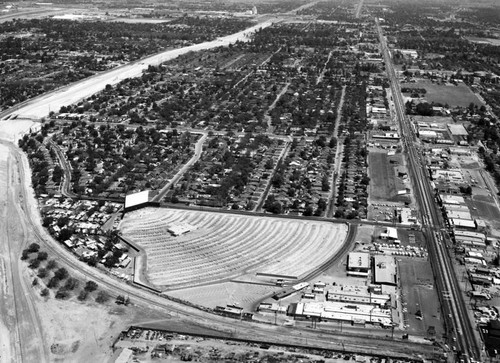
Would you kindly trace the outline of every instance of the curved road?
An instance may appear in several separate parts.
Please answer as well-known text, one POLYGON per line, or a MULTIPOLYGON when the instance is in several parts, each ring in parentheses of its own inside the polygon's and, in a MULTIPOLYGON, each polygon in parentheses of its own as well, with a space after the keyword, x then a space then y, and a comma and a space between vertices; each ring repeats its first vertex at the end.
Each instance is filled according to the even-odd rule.
POLYGON ((2 152, 6 151, 7 158, 2 181, 2 185, 5 183, 0 200, 5 204, 2 211, 0 236, 3 265, 5 274, 2 286, 4 300, 1 308, 2 317, 9 332, 9 342, 2 342, 2 344, 9 344, 10 348, 4 351, 5 355, 0 352, 0 362, 15 361, 29 361, 49 362, 49 353, 47 347, 43 340, 43 329, 36 306, 32 295, 34 290, 31 286, 31 281, 25 273, 26 263, 20 261, 21 251, 32 242, 27 219, 20 203, 24 193, 20 182, 23 178, 19 173, 17 161, 5 146, 0 145, 2 152))
MULTIPOLYGON (((16 311, 18 323, 18 337, 29 344, 18 343, 18 361, 33 361, 31 354, 36 356, 36 361, 46 361, 50 359, 47 349, 47 342, 43 342, 42 327, 38 318, 38 313, 30 295, 28 281, 16 259, 24 245, 29 242, 39 241, 51 256, 70 269, 75 277, 94 280, 104 289, 115 295, 129 295, 134 305, 159 308, 167 314, 174 312, 180 320, 200 325, 242 338, 330 348, 370 353, 381 352, 389 356, 414 358, 420 356, 433 357, 429 345, 397 340, 375 338, 367 335, 347 337, 336 332, 319 332, 306 329, 292 329, 264 324, 245 322, 223 317, 167 299, 163 296, 139 289, 83 263, 52 238, 42 227, 36 201, 26 185, 29 180, 29 165, 26 157, 17 147, 10 143, 2 142, 8 149, 13 170, 6 179, 7 187, 10 192, 9 202, 4 204, 4 214, 10 202, 16 204, 16 213, 8 213, 13 219, 13 223, 21 223, 22 231, 20 239, 14 238, 8 229, 9 240, 5 241, 11 249, 10 253, 11 269, 14 283, 18 283, 21 288, 16 289, 14 302, 24 306, 17 306, 16 311)), ((233 35, 215 41, 166 52, 97 76, 67 87, 62 90, 38 98, 16 111, 17 115, 35 115, 39 118, 48 114, 50 108, 55 109, 63 105, 73 103, 104 88, 106 84, 116 83, 125 78, 138 75, 150 64, 156 64, 190 51, 200 50, 227 44, 238 39, 245 39, 248 33, 257 29, 272 24, 267 22, 233 35)))
POLYGON ((224 317, 176 302, 169 300, 163 296, 139 289, 115 278, 83 263, 65 249, 63 245, 52 239, 41 225, 33 194, 29 193, 24 181, 29 170, 26 156, 12 144, 6 144, 19 169, 19 180, 9 181, 20 185, 18 202, 21 202, 21 209, 26 219, 26 224, 31 226, 33 235, 37 238, 51 256, 67 267, 75 277, 85 279, 92 279, 113 295, 129 295, 134 305, 160 308, 168 314, 174 313, 182 321, 209 327, 225 334, 235 334, 238 338, 259 339, 266 341, 316 346, 341 350, 341 346, 348 351, 355 351, 369 353, 383 350, 388 356, 403 357, 431 356, 433 354, 428 345, 396 340, 386 340, 366 335, 354 336, 342 334, 335 332, 316 331, 307 329, 292 329, 270 325, 244 322, 224 317))

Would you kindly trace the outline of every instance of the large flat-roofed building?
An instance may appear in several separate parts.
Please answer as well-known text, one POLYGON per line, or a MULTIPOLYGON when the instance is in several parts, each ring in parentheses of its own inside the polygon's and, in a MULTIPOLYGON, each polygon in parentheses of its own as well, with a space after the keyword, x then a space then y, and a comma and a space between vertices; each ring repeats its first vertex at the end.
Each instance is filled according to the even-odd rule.
POLYGON ((158 206, 159 203, 152 202, 153 192, 149 190, 131 194, 130 194, 125 197, 125 201, 124 212, 127 212, 138 209, 148 206, 158 206))
POLYGON ((435 131, 427 130, 419 130, 419 138, 422 140, 433 140, 437 139, 437 134, 435 131))
POLYGON ((370 270, 370 257, 369 253, 363 252, 350 252, 348 256, 347 273, 348 275, 352 275, 367 276, 370 270))
POLYGON ((449 218, 449 222, 452 227, 455 227, 467 229, 471 229, 473 230, 477 228, 475 221, 471 220, 462 219, 458 218, 449 218))
POLYGON ((384 233, 383 231, 380 236, 381 239, 390 240, 397 240, 398 238, 398 233, 396 228, 391 227, 387 227, 384 233))
POLYGON ((461 236, 462 237, 469 237, 478 239, 482 241, 483 242, 485 242, 486 238, 486 236, 484 233, 468 231, 458 230, 454 230, 453 232, 455 237, 461 236))
POLYGON ((467 130, 465 128, 462 124, 447 124, 447 126, 452 135, 457 136, 467 136, 468 134, 467 130))
POLYGON ((397 267, 395 259, 391 256, 381 255, 375 255, 373 258, 373 279, 375 284, 397 286, 397 267))
POLYGON ((391 310, 378 308, 370 305, 346 303, 340 302, 328 301, 326 302, 302 302, 290 304, 287 311, 287 315, 297 318, 308 319, 318 319, 332 321, 349 321, 358 324, 372 323, 373 324, 379 324, 383 326, 391 326, 392 322, 392 317, 391 310))
POLYGON ((465 200, 462 196, 443 194, 439 194, 439 197, 443 205, 444 204, 464 205, 465 205, 465 200))
POLYGON ((390 303, 391 298, 389 294, 375 293, 371 291, 367 286, 345 286, 337 285, 331 287, 327 292, 327 301, 335 301, 347 303, 366 304, 380 307, 384 307, 390 303))
POLYGON ((450 209, 446 210, 447 217, 453 219, 472 220, 472 216, 469 210, 448 210, 450 209))

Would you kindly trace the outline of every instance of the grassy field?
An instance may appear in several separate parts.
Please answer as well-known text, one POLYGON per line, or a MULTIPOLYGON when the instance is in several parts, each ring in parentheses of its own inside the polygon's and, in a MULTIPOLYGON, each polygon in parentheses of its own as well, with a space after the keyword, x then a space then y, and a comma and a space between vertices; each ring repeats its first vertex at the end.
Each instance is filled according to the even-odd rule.
POLYGON ((479 106, 483 104, 479 100, 469 88, 469 87, 462 83, 458 84, 457 86, 453 85, 439 85, 427 80, 422 80, 415 83, 403 83, 400 87, 419 88, 425 88, 427 92, 425 98, 428 102, 432 102, 444 104, 447 104, 451 107, 459 106, 466 107, 472 102, 479 106))
POLYGON ((334 256, 343 244, 346 238, 348 230, 347 225, 328 222, 229 214, 224 213, 145 208, 126 215, 119 228, 124 236, 145 249, 147 262, 146 277, 150 283, 164 290, 178 289, 211 284, 231 280, 246 274, 265 273, 300 277, 313 271, 334 256), (195 229, 181 236, 173 237, 166 229, 180 223, 187 223, 195 229))

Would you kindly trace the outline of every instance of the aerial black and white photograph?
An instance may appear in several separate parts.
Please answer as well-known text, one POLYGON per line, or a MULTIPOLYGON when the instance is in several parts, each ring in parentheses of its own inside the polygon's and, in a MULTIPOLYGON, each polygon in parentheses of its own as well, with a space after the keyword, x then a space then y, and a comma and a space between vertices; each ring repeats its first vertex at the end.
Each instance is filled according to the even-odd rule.
POLYGON ((500 0, 92 0, 0 1, 0 363, 159 363, 163 362, 254 363, 500 363, 500 0))

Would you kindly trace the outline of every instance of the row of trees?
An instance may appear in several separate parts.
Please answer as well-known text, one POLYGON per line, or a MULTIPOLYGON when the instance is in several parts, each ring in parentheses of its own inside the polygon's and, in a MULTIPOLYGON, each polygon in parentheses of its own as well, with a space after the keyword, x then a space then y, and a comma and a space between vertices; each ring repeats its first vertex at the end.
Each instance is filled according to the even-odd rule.
MULTIPOLYGON (((68 299, 71 295, 73 291, 77 290, 80 285, 80 281, 70 275, 66 268, 58 266, 58 263, 53 259, 47 260, 48 256, 47 252, 40 250, 40 246, 36 243, 32 243, 27 248, 22 251, 21 260, 29 260, 29 268, 37 271, 36 276, 32 282, 32 286, 37 286, 42 283, 47 287, 42 287, 40 291, 41 296, 46 297, 50 295, 50 290, 55 290, 54 296, 58 299, 68 299), (40 265, 45 261, 44 267, 40 265)), ((88 280, 78 294, 77 299, 83 301, 87 299, 90 294, 98 289, 98 284, 93 281, 88 280)), ((97 294, 95 301, 99 303, 103 303, 109 300, 109 294, 101 289, 97 294)))

